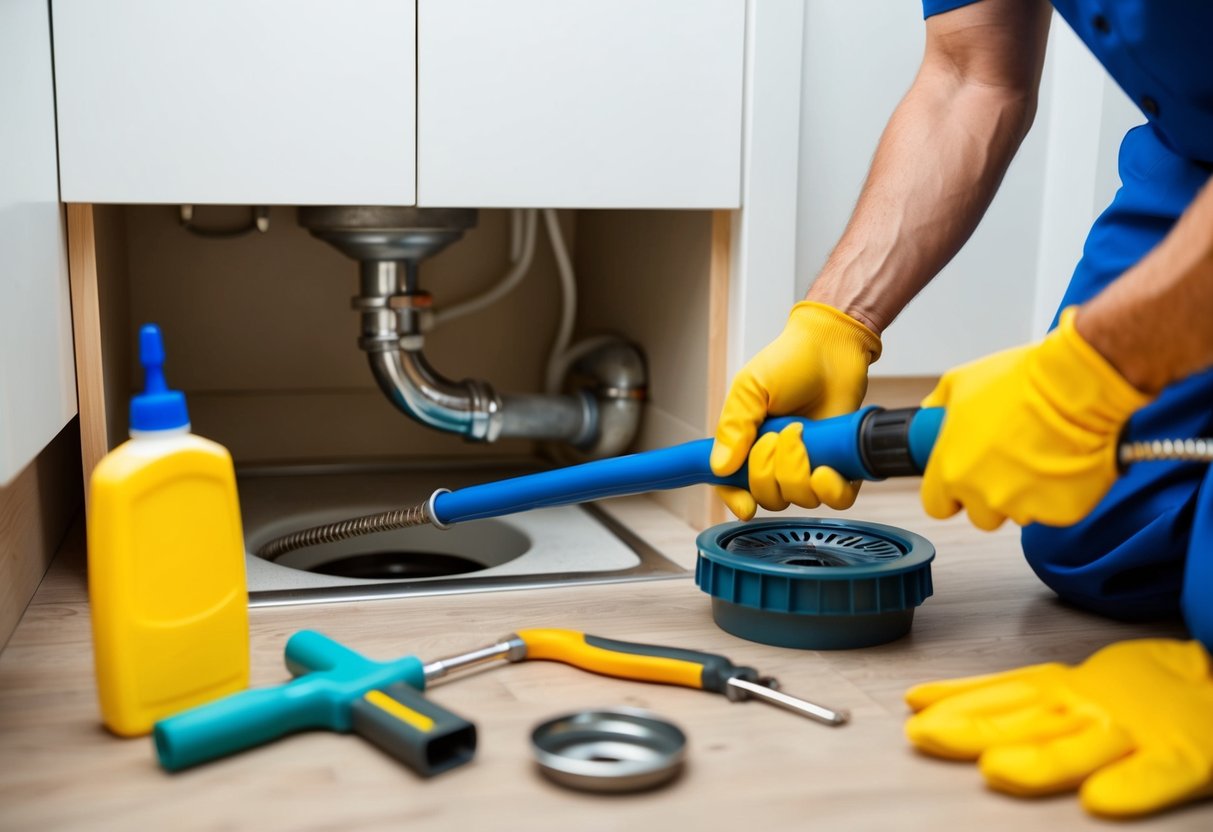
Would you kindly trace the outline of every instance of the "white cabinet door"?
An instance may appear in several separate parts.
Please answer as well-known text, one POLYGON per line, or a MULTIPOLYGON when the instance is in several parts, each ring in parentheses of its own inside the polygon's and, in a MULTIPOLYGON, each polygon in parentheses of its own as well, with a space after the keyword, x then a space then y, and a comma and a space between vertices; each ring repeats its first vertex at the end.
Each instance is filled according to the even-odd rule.
POLYGON ((739 206, 746 0, 418 0, 418 204, 428 206, 730 208, 739 206))
POLYGON ((0 4, 0 136, 0 487, 11 481, 76 414, 75 381, 69 293, 61 211, 58 198, 50 28, 46 0, 3 0, 0 4))
POLYGON ((53 0, 55 61, 63 200, 68 202, 292 204, 413 204, 415 196, 415 3, 406 0, 53 0))

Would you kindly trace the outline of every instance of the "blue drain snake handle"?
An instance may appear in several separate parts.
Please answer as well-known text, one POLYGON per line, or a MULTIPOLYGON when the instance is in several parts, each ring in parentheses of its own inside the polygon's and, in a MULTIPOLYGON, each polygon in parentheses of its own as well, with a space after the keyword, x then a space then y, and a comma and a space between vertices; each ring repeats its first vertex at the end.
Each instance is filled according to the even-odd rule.
MULTIPOLYGON (((537 508, 586 502, 603 498, 677 488, 698 484, 728 485, 748 489, 748 473, 746 465, 730 477, 716 477, 708 466, 713 439, 702 439, 672 447, 587 463, 437 494, 431 505, 438 526, 504 515, 537 508)), ((868 407, 851 414, 820 420, 786 417, 769 419, 760 426, 760 433, 778 432, 793 422, 804 423, 804 442, 813 466, 829 466, 850 480, 877 479, 866 469, 860 447, 861 426, 869 413, 880 408, 868 407)), ((919 471, 924 469, 943 419, 943 408, 920 409, 913 417, 906 436, 909 453, 919 471)))

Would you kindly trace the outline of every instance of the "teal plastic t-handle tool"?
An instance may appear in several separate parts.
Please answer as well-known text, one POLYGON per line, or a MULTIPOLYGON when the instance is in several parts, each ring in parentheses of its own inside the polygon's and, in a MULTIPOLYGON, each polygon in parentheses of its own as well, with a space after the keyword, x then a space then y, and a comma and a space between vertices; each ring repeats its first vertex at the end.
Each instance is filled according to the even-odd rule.
POLYGON ((167 770, 176 771, 240 751, 301 730, 316 729, 358 733, 426 777, 460 765, 473 757, 476 739, 475 726, 422 697, 426 679, 423 663, 413 655, 386 662, 375 662, 317 632, 304 630, 290 637, 285 650, 286 666, 296 679, 284 685, 241 692, 158 722, 153 731, 159 762, 167 770))

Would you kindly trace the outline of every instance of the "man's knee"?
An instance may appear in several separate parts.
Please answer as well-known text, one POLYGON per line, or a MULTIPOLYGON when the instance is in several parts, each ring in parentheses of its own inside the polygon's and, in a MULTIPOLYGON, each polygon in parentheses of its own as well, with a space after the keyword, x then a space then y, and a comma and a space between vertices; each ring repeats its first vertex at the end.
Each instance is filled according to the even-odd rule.
POLYGON ((1024 528, 1021 540, 1026 560, 1038 577, 1064 601, 1106 616, 1121 619, 1155 618, 1173 615, 1178 611, 1187 538, 1159 524, 1155 521, 1129 528, 1122 522, 1118 529, 1106 519, 1101 522, 1087 522, 1064 528, 1033 525, 1024 528))

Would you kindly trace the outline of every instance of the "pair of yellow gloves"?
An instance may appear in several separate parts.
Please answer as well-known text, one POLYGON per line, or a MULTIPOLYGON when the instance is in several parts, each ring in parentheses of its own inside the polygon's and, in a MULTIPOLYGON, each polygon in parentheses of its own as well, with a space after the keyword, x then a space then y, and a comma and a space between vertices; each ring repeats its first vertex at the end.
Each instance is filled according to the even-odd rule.
MULTIPOLYGON (((1095 814, 1130 817, 1213 794, 1213 673, 1208 652, 1197 642, 1143 640, 1113 644, 1074 668, 1050 663, 986 677, 927 683, 909 691, 906 699, 916 714, 907 722, 907 736, 918 749, 935 756, 977 760, 990 786, 1024 797, 1079 789, 1083 806, 1095 814)), ((947 415, 923 478, 921 496, 927 514, 944 519, 964 508, 973 525, 991 531, 1008 518, 1017 524, 1071 525, 1086 516, 1115 480, 1117 437, 1131 414, 1149 402, 1076 331, 1073 308, 1063 313, 1059 327, 1040 342, 989 356, 946 373, 922 405, 947 407, 947 415)), ((751 519, 758 506, 777 511, 789 506, 849 508, 859 487, 829 468, 812 468, 797 425, 755 440, 758 426, 770 414, 822 418, 855 411, 866 393, 868 366, 880 356, 881 339, 860 322, 827 305, 804 301, 793 308, 786 329, 736 376, 719 422, 711 462, 714 473, 728 476, 749 460, 749 490, 720 488, 721 497, 738 518, 751 519)))

